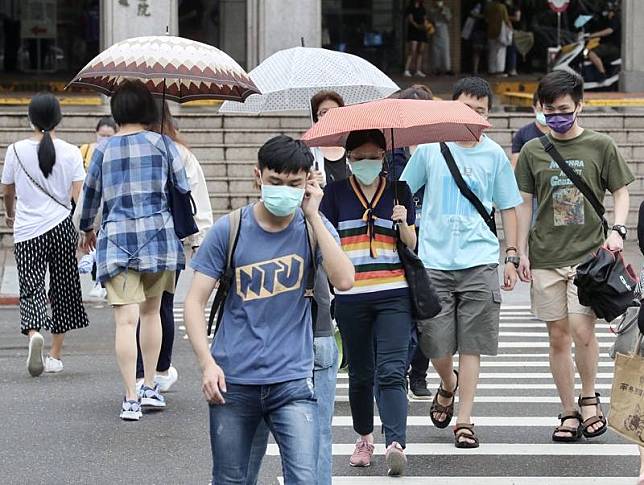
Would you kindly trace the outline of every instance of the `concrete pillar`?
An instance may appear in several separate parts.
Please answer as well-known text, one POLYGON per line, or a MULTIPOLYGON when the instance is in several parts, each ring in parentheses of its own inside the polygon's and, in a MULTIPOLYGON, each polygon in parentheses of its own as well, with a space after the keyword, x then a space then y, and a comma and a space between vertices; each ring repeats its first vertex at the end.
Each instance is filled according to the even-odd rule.
POLYGON ((622 59, 622 72, 620 82, 620 89, 625 92, 644 92, 644 49, 641 48, 644 43, 644 29, 641 28, 641 23, 644 18, 644 1, 640 0, 622 0, 622 47, 621 51, 622 59))
POLYGON ((101 48, 104 49, 126 38, 154 35, 165 35, 167 26, 171 35, 178 35, 178 0, 101 0, 101 48))
POLYGON ((247 46, 248 66, 249 70, 276 52, 283 49, 300 46, 302 36, 307 47, 321 47, 321 0, 248 0, 247 6, 248 20, 248 42, 247 46))

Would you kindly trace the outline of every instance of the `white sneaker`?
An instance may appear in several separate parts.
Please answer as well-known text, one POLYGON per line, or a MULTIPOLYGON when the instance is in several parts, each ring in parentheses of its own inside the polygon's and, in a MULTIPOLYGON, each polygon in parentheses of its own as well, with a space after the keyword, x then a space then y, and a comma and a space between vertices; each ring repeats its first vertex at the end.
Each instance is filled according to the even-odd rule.
POLYGON ((426 74, 419 70, 417 71, 416 71, 415 75, 419 77, 424 78, 426 77, 426 74))
POLYGON ((106 289, 101 286, 100 282, 97 281, 90 291, 89 294, 90 297, 100 299, 105 299, 107 294, 106 289))
POLYGON ((45 358, 44 371, 46 373, 59 373, 63 371, 63 364, 61 360, 53 358, 54 357, 48 356, 45 358))
POLYGON ((124 398, 120 415, 120 418, 126 421, 138 421, 142 416, 141 406, 139 402, 135 400, 131 401, 128 401, 124 398))
POLYGON ((44 344, 44 338, 38 331, 31 336, 29 343, 29 347, 27 362, 27 370, 32 377, 38 377, 44 370, 44 364, 42 351, 44 344))
POLYGON ((406 77, 412 77, 412 75, 410 71, 409 70, 405 70, 403 74, 405 78, 406 77))
POLYGON ((159 389, 161 392, 165 392, 169 391, 172 386, 177 382, 178 378, 178 373, 176 369, 171 365, 168 370, 168 375, 166 376, 158 374, 155 377, 155 382, 159 385, 159 389))

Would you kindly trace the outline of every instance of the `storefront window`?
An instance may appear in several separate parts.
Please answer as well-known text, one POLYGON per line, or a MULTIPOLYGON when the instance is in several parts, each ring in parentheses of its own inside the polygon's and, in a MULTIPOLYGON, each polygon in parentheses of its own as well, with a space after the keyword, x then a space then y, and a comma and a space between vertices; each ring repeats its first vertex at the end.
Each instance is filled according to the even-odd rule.
POLYGON ((179 35, 184 37, 218 47, 236 60, 242 67, 246 67, 246 38, 247 34, 246 25, 246 0, 179 0, 179 35))
POLYGON ((0 0, 0 22, 3 28, 0 38, 0 71, 5 78, 19 77, 23 74, 38 74, 45 73, 54 78, 65 78, 79 70, 99 52, 100 34, 100 9, 99 0, 76 1, 72 0, 0 0))

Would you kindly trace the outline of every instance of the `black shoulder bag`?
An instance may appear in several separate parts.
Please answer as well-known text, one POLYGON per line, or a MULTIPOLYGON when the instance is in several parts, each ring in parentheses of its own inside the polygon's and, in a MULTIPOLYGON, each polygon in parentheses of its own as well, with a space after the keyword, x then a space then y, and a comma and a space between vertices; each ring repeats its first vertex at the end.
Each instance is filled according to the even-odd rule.
POLYGON ((457 186, 462 195, 472 204, 479 213, 489 228, 496 237, 497 235, 497 229, 495 219, 495 209, 493 208, 489 213, 483 204, 480 200, 469 187, 463 178, 453 157, 446 143, 441 142, 440 145, 442 155, 457 186))
POLYGON ((608 222, 604 216, 605 209, 592 190, 585 182, 581 176, 571 167, 567 163, 549 139, 547 135, 543 135, 540 139, 546 153, 552 157, 559 167, 592 206, 601 221, 605 237, 607 238, 609 226, 608 222))

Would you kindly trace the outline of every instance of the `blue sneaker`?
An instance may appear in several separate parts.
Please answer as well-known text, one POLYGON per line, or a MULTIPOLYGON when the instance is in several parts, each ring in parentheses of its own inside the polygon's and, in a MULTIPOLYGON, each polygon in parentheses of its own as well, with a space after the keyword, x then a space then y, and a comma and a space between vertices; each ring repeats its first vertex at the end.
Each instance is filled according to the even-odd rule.
POLYGON ((129 401, 124 398, 122 405, 122 409, 120 414, 120 418, 127 421, 138 421, 142 416, 141 406, 139 401, 133 400, 129 401))
POLYGON ((155 384, 154 388, 143 385, 139 391, 139 395, 141 406, 146 407, 164 408, 166 405, 165 398, 160 394, 159 389, 159 385, 155 384))

